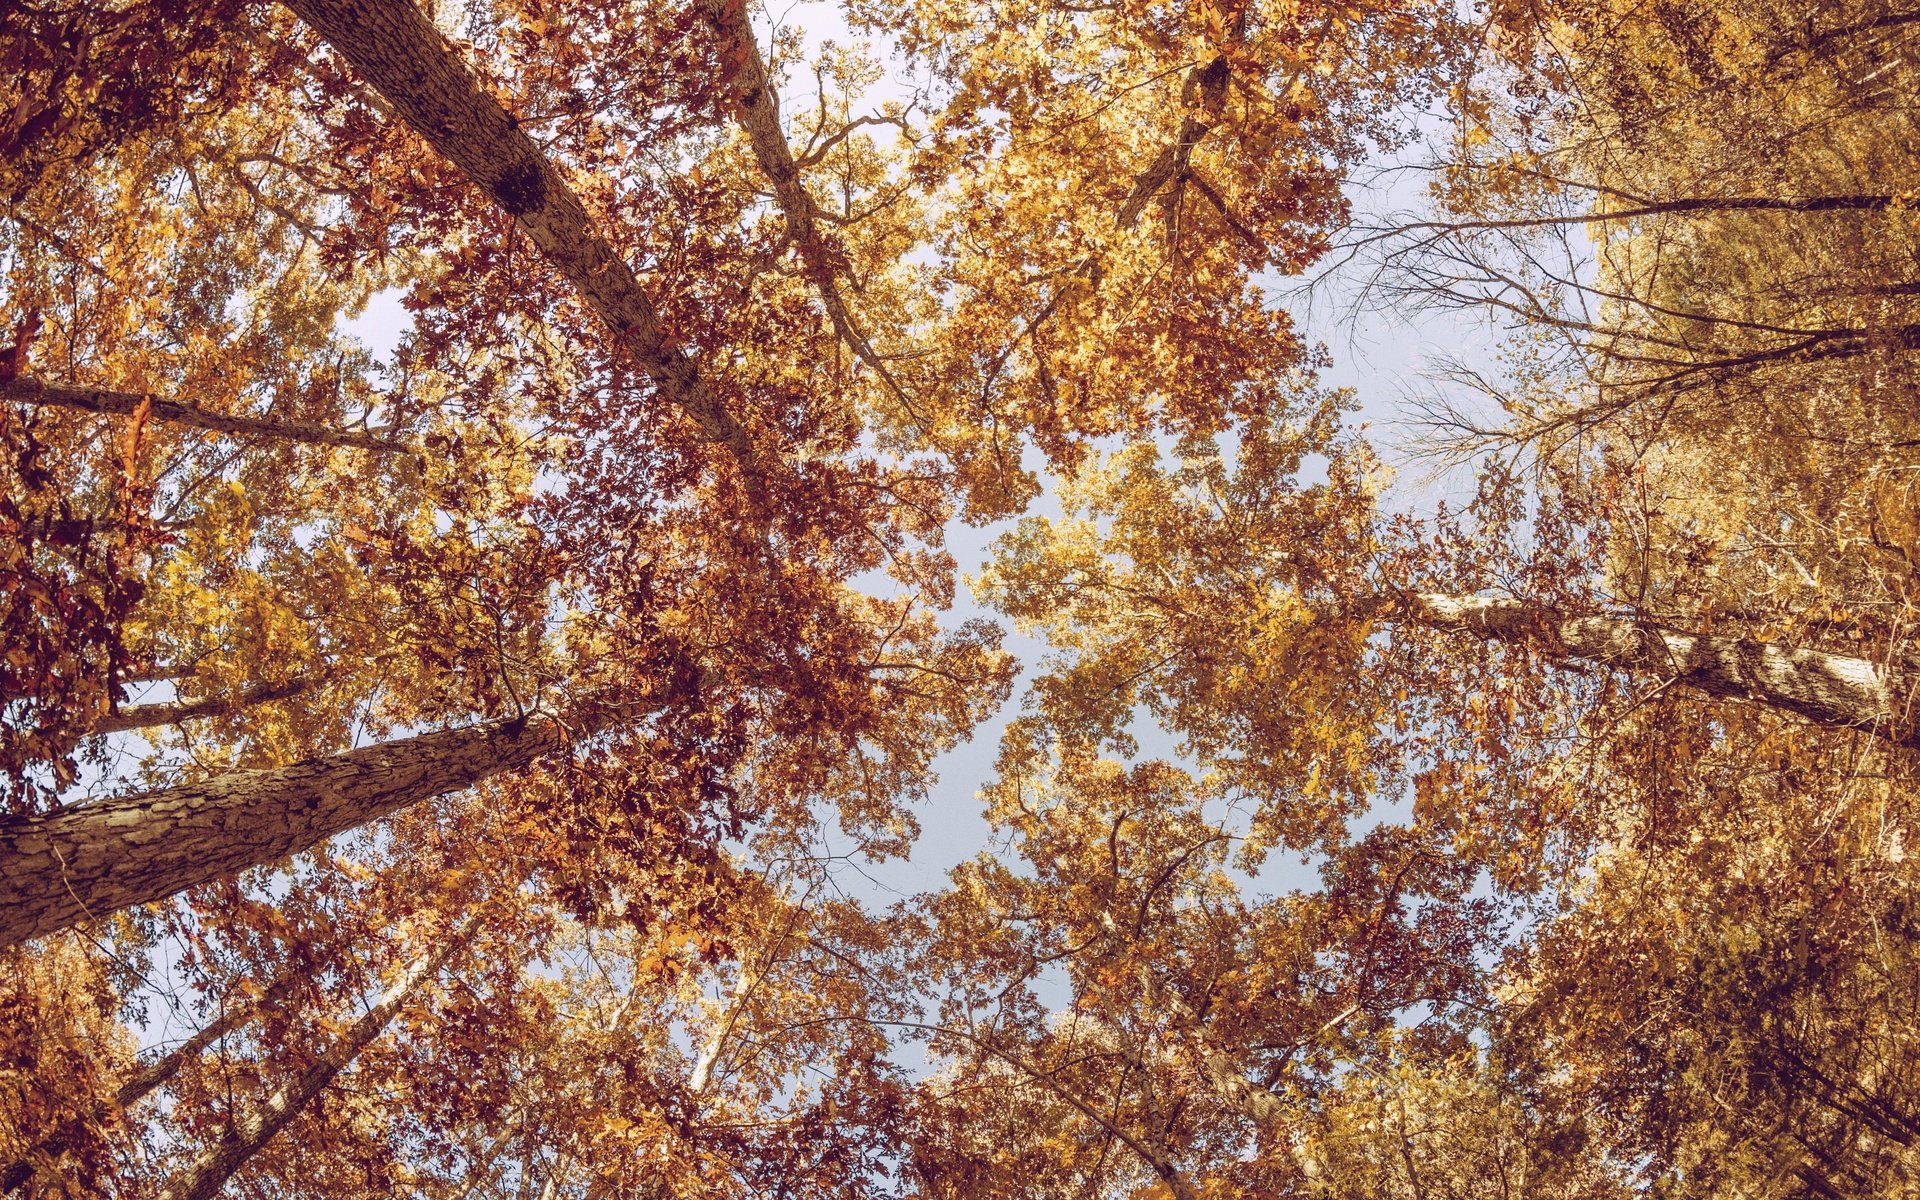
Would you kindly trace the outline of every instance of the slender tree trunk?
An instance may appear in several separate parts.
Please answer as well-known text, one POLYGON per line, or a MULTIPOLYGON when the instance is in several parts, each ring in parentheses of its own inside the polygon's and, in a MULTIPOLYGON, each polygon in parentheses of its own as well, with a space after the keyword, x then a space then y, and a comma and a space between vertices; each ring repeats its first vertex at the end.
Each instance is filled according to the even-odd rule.
MULTIPOLYGON (((1901 198, 1890 194, 1856 194, 1852 195, 1804 196, 1684 197, 1626 205, 1612 210, 1595 210, 1574 215, 1450 221, 1438 220, 1412 222, 1392 228, 1391 234, 1430 233, 1460 233, 1482 230, 1521 229, 1620 222, 1662 215, 1718 215, 1731 212, 1767 212, 1820 213, 1861 211, 1882 212, 1894 206, 1901 198)), ((1585 186, 1568 180, 1574 188, 1585 186)))
POLYGON ((0 400, 104 414, 132 414, 144 403, 154 418, 213 432, 361 449, 384 454, 409 452, 409 446, 378 431, 342 430, 304 423, 223 414, 193 404, 145 394, 49 384, 25 377, 0 381, 0 400))
POLYGON ((733 1029, 762 976, 743 962, 741 970, 715 1025, 695 1061, 689 1075, 688 1092, 696 1097, 704 1097, 712 1085, 712 1080, 733 1029))
POLYGON ((496 721, 434 732, 272 769, 230 771, 203 782, 89 804, 56 813, 0 819, 0 947, 108 915, 121 907, 163 899, 187 888, 274 861, 429 797, 455 791, 563 748, 573 737, 607 728, 626 712, 615 708, 571 727, 551 719, 496 721))
MULTIPOLYGON (((267 1003, 290 991, 295 979, 287 975, 271 985, 260 1001, 227 1005, 217 1018, 161 1057, 140 1070, 116 1092, 113 1106, 123 1111, 130 1108, 173 1077, 187 1063, 199 1057, 210 1045, 249 1020, 267 1003)), ((0 1195, 9 1194, 33 1178, 34 1168, 29 1160, 33 1154, 45 1151, 55 1156, 59 1154, 59 1142, 71 1133, 61 1133, 34 1146, 27 1156, 0 1168, 0 1195)))
POLYGON ((1817 724, 1865 730, 1901 746, 1920 745, 1909 709, 1917 680, 1909 670, 1884 668, 1872 660, 1733 637, 1695 634, 1621 617, 1568 615, 1549 607, 1511 599, 1413 592, 1390 604, 1391 617, 1439 629, 1467 632, 1491 641, 1529 644, 1550 658, 1581 660, 1659 675, 1713 696, 1740 699, 1800 715, 1817 724))
POLYGON ((231 1126, 222 1141, 202 1154, 189 1168, 164 1187, 156 1200, 209 1200, 224 1186, 234 1173, 310 1103, 361 1051, 381 1034, 419 984, 437 974, 470 941, 479 924, 475 916, 434 953, 422 956, 314 1063, 231 1126))
POLYGON ((122 1109, 130 1108, 173 1077, 188 1062, 196 1059, 213 1043, 249 1021, 264 1008, 276 1002, 290 992, 297 981, 293 975, 286 975, 272 983, 258 1001, 225 1005, 218 1017, 165 1055, 138 1072, 116 1092, 115 1103, 122 1109))
POLYGON ((310 690, 315 680, 297 678, 280 684, 259 685, 232 696, 215 696, 193 701, 135 705, 121 708, 99 721, 92 730, 97 734, 115 733, 161 725, 174 725, 190 719, 220 716, 261 703, 290 698, 310 690))
POLYGON ((727 446, 744 465, 753 462, 753 449, 743 430, 705 384, 695 363, 663 337, 654 305, 630 267, 600 233, 566 179, 411 0, 286 0, 287 7, 325 39, 435 150, 497 200, 552 265, 575 288, 667 398, 688 414, 710 439, 727 446))
POLYGON ((872 370, 898 399, 908 404, 905 392, 857 322, 839 286, 844 264, 836 262, 819 230, 818 207, 804 183, 780 122, 778 96, 758 47, 743 0, 703 0, 710 20, 731 45, 733 74, 730 83, 735 99, 735 114, 746 133, 759 165, 771 184, 806 273, 842 342, 872 370))

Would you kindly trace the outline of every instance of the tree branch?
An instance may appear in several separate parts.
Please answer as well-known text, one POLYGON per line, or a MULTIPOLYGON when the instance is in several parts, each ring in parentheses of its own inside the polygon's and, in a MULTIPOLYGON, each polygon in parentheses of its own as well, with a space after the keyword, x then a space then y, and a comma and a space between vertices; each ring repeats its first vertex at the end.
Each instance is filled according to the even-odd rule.
POLYGON ((360 449, 383 454, 408 453, 412 447, 392 438, 390 429, 344 430, 298 422, 239 416, 216 412, 192 403, 162 398, 154 395, 48 383, 25 377, 0 381, 0 400, 103 414, 131 414, 145 404, 154 418, 218 433, 360 449))
POLYGON ((105 734, 163 725, 176 725, 192 719, 220 716, 259 704, 293 697, 309 691, 317 682, 310 678, 297 678, 277 684, 259 684, 232 696, 213 696, 191 701, 137 705, 120 708, 97 723, 91 732, 105 734))
POLYGON ((411 0, 286 0, 286 6, 324 38, 439 154, 486 191, 510 214, 553 268, 577 290, 623 348, 651 378, 663 396, 689 416, 708 439, 727 448, 744 467, 753 467, 757 454, 745 430, 712 389, 694 360, 672 344, 660 326, 657 310, 632 269, 597 228, 563 174, 411 0))
POLYGON ((1917 680, 1909 670, 1883 667, 1867 659, 1760 642, 1747 638, 1695 634, 1619 616, 1571 616, 1551 607, 1515 599, 1424 592, 1403 594, 1388 603, 1389 618, 1449 631, 1469 633, 1486 640, 1532 647, 1551 658, 1582 660, 1608 666, 1652 672, 1709 695, 1745 700, 1802 716, 1819 725, 1864 730, 1899 746, 1920 746, 1911 710, 1917 680))
POLYGON ((246 1162, 296 1116, 388 1026, 401 1007, 422 982, 439 973, 455 955, 467 946, 480 924, 476 914, 433 953, 419 957, 343 1035, 309 1067, 228 1128, 225 1137, 161 1190, 157 1200, 211 1200, 246 1162))

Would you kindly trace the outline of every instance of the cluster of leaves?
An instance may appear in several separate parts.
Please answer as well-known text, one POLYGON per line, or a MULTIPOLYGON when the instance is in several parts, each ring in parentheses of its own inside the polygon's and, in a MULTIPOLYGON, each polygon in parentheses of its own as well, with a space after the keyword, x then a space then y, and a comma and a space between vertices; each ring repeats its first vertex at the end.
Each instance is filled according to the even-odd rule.
POLYGON ((155 541, 155 531, 143 518, 144 489, 123 474, 124 459, 135 458, 140 429, 129 429, 125 457, 99 454, 99 447, 49 445, 32 417, 0 410, 0 583, 0 693, 0 808, 38 809, 77 780, 76 746, 111 706, 121 683, 132 674, 137 659, 124 630, 146 587, 140 568, 143 552, 155 541))

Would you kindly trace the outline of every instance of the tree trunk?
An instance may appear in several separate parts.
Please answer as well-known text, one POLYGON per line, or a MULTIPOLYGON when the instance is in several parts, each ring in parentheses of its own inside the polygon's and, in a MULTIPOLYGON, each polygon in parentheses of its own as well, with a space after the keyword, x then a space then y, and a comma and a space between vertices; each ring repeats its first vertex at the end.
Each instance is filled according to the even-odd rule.
POLYGON ((715 1025, 695 1061, 689 1075, 688 1092, 696 1098, 705 1096, 712 1084, 713 1074, 718 1065, 733 1029, 761 977, 743 960, 739 974, 715 1025))
POLYGON ((710 392, 692 359, 666 343, 654 307, 631 268, 599 232, 565 178, 411 0, 286 0, 286 6, 324 38, 435 150, 497 200, 552 265, 577 290, 668 399, 692 417, 710 439, 728 447, 744 465, 753 462, 753 449, 740 425, 710 392))
POLYGON ((624 710, 609 710, 571 728, 551 719, 494 721, 402 739, 273 769, 231 771, 202 782, 93 803, 55 813, 0 819, 0 947, 107 915, 122 907, 159 900, 190 887, 279 859, 421 800, 456 790, 561 749, 573 738, 614 724, 624 710))
POLYGON ((425 980, 437 974, 469 942, 479 923, 476 916, 434 953, 421 956, 317 1061, 266 1099, 260 1106, 235 1122, 220 1143, 203 1153, 188 1169, 163 1188, 156 1200, 210 1200, 237 1170, 313 1100, 361 1051, 381 1034, 413 991, 425 980))
MULTIPOLYGON (((270 986, 260 1001, 226 1006, 217 1018, 160 1058, 140 1070, 116 1092, 113 1105, 124 1112, 174 1076, 188 1062, 197 1058, 208 1046, 250 1019, 263 1005, 289 992, 296 979, 286 975, 270 986)), ((57 1158, 60 1142, 75 1131, 67 1130, 37 1144, 22 1158, 0 1168, 0 1195, 9 1194, 29 1181, 35 1170, 29 1158, 45 1150, 57 1158)))
POLYGON ((188 403, 148 395, 91 388, 53 385, 27 378, 0 380, 0 400, 103 414, 132 414, 144 403, 154 418, 219 433, 261 437, 321 445, 356 448, 384 454, 408 452, 409 447, 376 431, 341 430, 311 424, 222 414, 188 403))
POLYGON ((236 695, 208 697, 193 701, 136 705, 121 708, 97 722, 91 731, 96 734, 121 732, 161 725, 174 725, 190 719, 220 716, 261 703, 290 698, 311 689, 316 680, 297 678, 280 684, 257 685, 236 695))
POLYGON ((770 183, 807 275, 816 290, 840 340, 878 376, 890 392, 911 410, 912 406, 903 389, 856 320, 839 286, 845 264, 836 262, 820 232, 816 202, 806 188, 780 122, 778 98, 741 0, 704 0, 708 18, 731 44, 733 74, 729 82, 735 99, 735 114, 747 136, 757 161, 770 183))
POLYGON ((1916 679, 1906 669, 1888 669, 1868 659, 1760 642, 1747 638, 1693 634, 1623 617, 1569 616, 1550 607, 1511 599, 1412 592, 1390 606, 1391 617, 1438 629, 1468 632, 1487 640, 1530 645, 1551 658, 1581 660, 1658 675, 1711 695, 1744 700, 1796 714, 1821 725, 1865 730, 1903 747, 1920 744, 1909 709, 1916 679))

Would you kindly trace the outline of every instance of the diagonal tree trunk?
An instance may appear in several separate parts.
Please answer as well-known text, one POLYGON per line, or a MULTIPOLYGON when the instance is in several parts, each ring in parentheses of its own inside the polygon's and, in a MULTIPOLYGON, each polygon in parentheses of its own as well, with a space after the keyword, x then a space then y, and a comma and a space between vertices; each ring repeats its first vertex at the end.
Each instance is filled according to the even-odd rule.
POLYGON ((660 328, 656 309, 630 267, 600 233, 562 174, 411 0, 287 0, 287 7, 331 45, 440 155, 489 193, 510 214, 558 273, 577 289, 621 345, 652 378, 666 398, 686 412, 710 439, 725 446, 745 465, 754 462, 754 450, 743 429, 708 387, 693 360, 669 344, 660 328))
POLYGON ((736 100, 736 114, 762 170, 770 182, 805 269, 841 341, 879 376, 890 392, 911 409, 905 393, 856 320, 839 286, 844 268, 835 262, 821 231, 817 205, 807 188, 780 123, 778 98, 748 19, 744 0, 704 0, 709 18, 730 44, 733 72, 730 83, 736 100))
POLYGON ((270 985, 258 1000, 225 1005, 218 1017, 163 1056, 139 1071, 115 1093, 115 1103, 122 1109, 129 1108, 170 1080, 187 1063, 197 1058, 213 1043, 249 1021, 264 1008, 272 1007, 291 992, 298 981, 295 975, 284 975, 270 985))
POLYGON ((411 447, 379 430, 336 429, 313 424, 223 414, 186 402, 149 395, 83 387, 54 385, 28 378, 0 379, 0 400, 103 414, 131 414, 145 404, 154 418, 213 432, 361 449, 383 454, 408 453, 411 447))
POLYGON ((433 953, 417 958, 407 971, 312 1065, 230 1126, 225 1137, 161 1190, 157 1200, 212 1200, 237 1170, 307 1106, 348 1065, 383 1032, 405 1002, 422 982, 438 974, 457 953, 464 949, 479 926, 475 916, 433 953))
POLYGON ((160 900, 190 887, 274 861, 421 800, 456 790, 564 748, 574 738, 609 727, 632 711, 611 708, 570 726, 552 719, 494 721, 424 734, 278 768, 230 771, 202 782, 94 803, 52 813, 0 819, 0 947, 101 917, 126 906, 160 900))
POLYGON ((1905 667, 1888 668, 1868 659, 1734 637, 1696 634, 1616 616, 1572 616, 1547 606, 1512 599, 1436 593, 1408 593, 1387 603, 1387 618, 1439 629, 1466 632, 1490 641, 1527 645, 1554 660, 1579 660, 1659 675, 1713 696, 1744 700, 1799 715, 1819 725, 1863 729, 1902 747, 1920 745, 1910 707, 1918 677, 1905 667))
MULTIPOLYGON (((116 1091, 113 1104, 120 1110, 127 1110, 168 1081, 187 1063, 195 1059, 216 1041, 248 1021, 264 1006, 284 996, 297 980, 292 976, 284 976, 271 985, 259 1001, 227 1005, 217 1018, 161 1057, 140 1070, 116 1091)), ((30 1158, 43 1152, 58 1157, 60 1140, 72 1134, 70 1129, 36 1145, 25 1156, 0 1168, 0 1195, 10 1194, 30 1180, 36 1172, 30 1158)))

